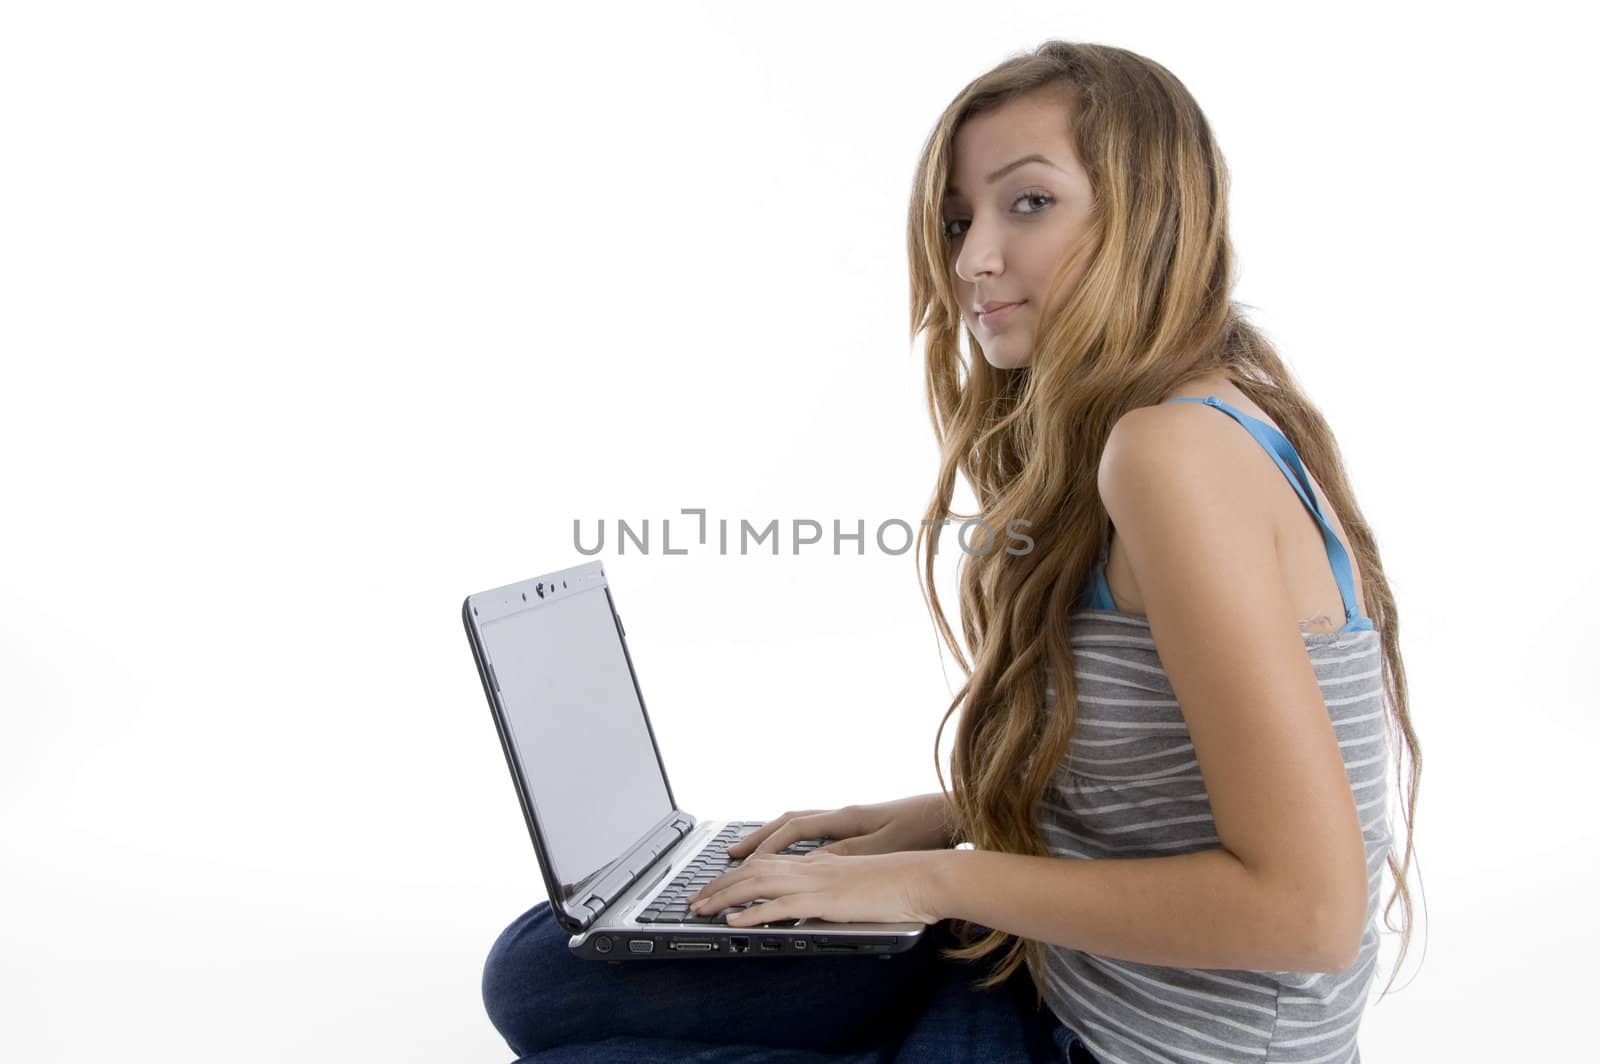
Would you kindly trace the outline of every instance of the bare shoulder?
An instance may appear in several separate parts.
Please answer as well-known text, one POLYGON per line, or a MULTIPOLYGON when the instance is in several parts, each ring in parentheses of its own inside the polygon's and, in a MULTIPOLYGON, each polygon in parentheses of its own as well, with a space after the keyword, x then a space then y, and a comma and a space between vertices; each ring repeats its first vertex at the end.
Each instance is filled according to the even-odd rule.
MULTIPOLYGON (((1097 487, 1114 525, 1122 526, 1107 496, 1118 491, 1118 482, 1134 475, 1149 483, 1152 467, 1183 468, 1185 477, 1203 482, 1212 494, 1271 532, 1273 551, 1301 630, 1335 630, 1346 613, 1322 528, 1270 450, 1228 414, 1199 403, 1167 403, 1131 410, 1115 423, 1101 456, 1097 487)), ((1348 557, 1354 557, 1344 522, 1309 469, 1304 472, 1317 504, 1348 557)), ((1215 391, 1223 401, 1281 434, 1282 430, 1245 396, 1220 383, 1206 386, 1200 391, 1215 391)), ((1122 582, 1125 595, 1136 604, 1144 601, 1131 565, 1114 542, 1111 568, 1122 582)), ((1358 570, 1352 573, 1356 609, 1366 615, 1363 579, 1358 570)), ((1183 394, 1200 398, 1194 388, 1183 394)))
POLYGON ((1188 474, 1202 473, 1211 492, 1224 493, 1230 505, 1258 518, 1277 540, 1278 507, 1271 489, 1281 477, 1263 448, 1230 417, 1198 403, 1168 403, 1133 409, 1118 419, 1108 436, 1098 467, 1098 484, 1103 502, 1109 488, 1115 493, 1118 480, 1133 475, 1147 482, 1151 474, 1183 469, 1188 474))

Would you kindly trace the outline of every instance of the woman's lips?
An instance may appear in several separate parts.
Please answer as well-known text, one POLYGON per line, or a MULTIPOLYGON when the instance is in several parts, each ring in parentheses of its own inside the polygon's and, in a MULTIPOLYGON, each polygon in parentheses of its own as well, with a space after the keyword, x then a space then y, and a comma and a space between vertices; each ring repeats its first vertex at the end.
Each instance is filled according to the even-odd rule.
POLYGON ((1027 301, 1020 301, 1000 307, 979 315, 979 323, 986 327, 992 327, 1006 320, 1014 309, 1027 301))

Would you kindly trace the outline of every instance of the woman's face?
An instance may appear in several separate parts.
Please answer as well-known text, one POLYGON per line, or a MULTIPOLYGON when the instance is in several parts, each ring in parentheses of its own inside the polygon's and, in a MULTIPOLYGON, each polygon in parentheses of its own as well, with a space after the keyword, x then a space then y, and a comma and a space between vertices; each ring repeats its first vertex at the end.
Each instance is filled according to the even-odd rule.
MULTIPOLYGON (((996 110, 966 119, 955 137, 950 187, 947 191, 942 219, 964 320, 979 342, 988 361, 997 368, 1017 368, 1031 364, 1031 343, 1047 288, 1058 266, 1087 230, 1092 214, 1091 187, 1070 139, 1070 112, 1062 95, 1046 93, 1013 99, 996 110), (980 303, 1019 303, 998 314, 980 316, 980 303)), ((1058 302, 1071 293, 1087 266, 1081 262, 1063 285, 1058 302)))

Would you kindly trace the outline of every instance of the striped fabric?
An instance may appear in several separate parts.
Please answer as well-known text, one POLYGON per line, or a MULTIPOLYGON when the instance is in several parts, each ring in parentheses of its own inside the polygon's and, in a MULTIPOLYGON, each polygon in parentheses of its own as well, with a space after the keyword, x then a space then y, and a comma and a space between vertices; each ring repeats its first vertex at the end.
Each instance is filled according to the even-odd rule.
MULTIPOLYGON (((1357 961, 1341 973, 1183 969, 1148 965, 1047 945, 1043 995, 1055 1013, 1106 1064, 1280 1062, 1360 1062, 1357 1033, 1377 965, 1379 892, 1390 842, 1385 769, 1391 755, 1381 699, 1381 648, 1377 632, 1361 617, 1338 632, 1301 632, 1335 730, 1363 827, 1369 874, 1368 922, 1357 961)), ((1073 649, 1079 713, 1071 748, 1035 814, 1051 853, 1068 859, 1162 856, 1220 847, 1207 795, 1188 731, 1144 617, 1112 609, 1080 608, 1073 612, 1073 649)), ((1053 705, 1057 691, 1047 668, 1047 705, 1053 705)))

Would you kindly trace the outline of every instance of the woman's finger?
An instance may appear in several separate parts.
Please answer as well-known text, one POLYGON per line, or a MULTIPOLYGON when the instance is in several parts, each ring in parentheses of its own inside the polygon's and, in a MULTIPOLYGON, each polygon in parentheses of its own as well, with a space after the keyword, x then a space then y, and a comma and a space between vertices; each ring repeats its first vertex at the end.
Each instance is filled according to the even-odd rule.
POLYGON ((768 923, 786 919, 800 908, 797 901, 804 895, 789 895, 774 899, 728 915, 726 923, 731 926, 741 926, 768 923))
POLYGON ((785 865, 806 860, 804 855, 763 855, 750 863, 732 871, 703 888, 700 900, 691 906, 698 912, 718 912, 756 897, 775 897, 773 891, 780 881, 792 886, 793 877, 783 874, 785 865))
POLYGON ((700 888, 688 901, 691 905, 708 900, 758 872, 771 860, 775 859, 775 855, 763 855, 753 856, 747 861, 715 878, 700 888))

